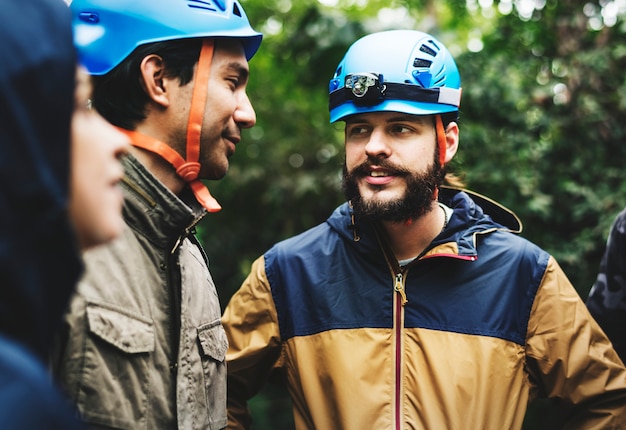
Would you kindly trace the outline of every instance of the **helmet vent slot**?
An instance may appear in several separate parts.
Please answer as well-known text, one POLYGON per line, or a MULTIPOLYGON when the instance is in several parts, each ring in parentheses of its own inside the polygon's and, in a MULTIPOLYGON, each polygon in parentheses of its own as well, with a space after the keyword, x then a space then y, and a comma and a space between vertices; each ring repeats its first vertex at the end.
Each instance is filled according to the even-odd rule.
POLYGON ((420 51, 425 53, 434 57, 437 55, 437 52, 424 44, 422 45, 421 45, 419 49, 420 51))
POLYGON ((239 17, 242 17, 241 12, 238 6, 237 2, 234 2, 233 7, 233 14, 239 17))
POLYGON ((430 68, 431 64, 432 66, 432 61, 418 58, 415 58, 413 63, 413 67, 420 68, 430 68))
POLYGON ((214 1, 192 0, 188 0, 188 6, 191 8, 206 10, 216 12, 219 8, 221 11, 225 11, 225 8, 221 1, 213 0, 214 1))

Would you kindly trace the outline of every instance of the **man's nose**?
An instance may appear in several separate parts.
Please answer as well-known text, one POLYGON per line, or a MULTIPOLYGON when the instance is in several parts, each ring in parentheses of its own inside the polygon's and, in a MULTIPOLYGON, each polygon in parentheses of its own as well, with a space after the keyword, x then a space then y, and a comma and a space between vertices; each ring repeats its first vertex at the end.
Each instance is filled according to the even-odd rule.
POLYGON ((373 130, 365 147, 365 151, 368 156, 373 158, 382 156, 387 157, 390 155, 391 150, 390 146, 389 137, 383 130, 373 130))
POLYGON ((237 108, 234 114, 234 118, 237 124, 242 128, 250 128, 254 126, 256 122, 256 114, 254 109, 248 96, 244 93, 240 98, 237 108))

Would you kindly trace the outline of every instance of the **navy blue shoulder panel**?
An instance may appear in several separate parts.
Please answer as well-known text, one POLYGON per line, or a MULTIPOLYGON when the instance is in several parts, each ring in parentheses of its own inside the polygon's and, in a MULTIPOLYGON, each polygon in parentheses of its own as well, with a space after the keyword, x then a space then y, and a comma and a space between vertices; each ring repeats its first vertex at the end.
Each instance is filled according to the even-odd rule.
POLYGON ((500 338, 524 345, 531 309, 548 264, 549 254, 530 242, 509 232, 498 231, 477 237, 478 260, 474 261, 449 258, 431 258, 418 262, 408 273, 406 287, 408 302, 405 308, 405 326, 424 328, 500 338))
POLYGON ((353 242, 340 239, 335 231, 326 222, 304 233, 277 244, 265 254, 265 269, 277 310, 282 340, 295 336, 308 335, 332 329, 370 327, 390 327, 392 320, 392 304, 391 275, 386 266, 376 266, 366 263, 361 253, 355 251, 354 246, 360 246, 360 242, 353 242))
MULTIPOLYGON (((510 233, 498 231, 478 236, 478 259, 473 261, 444 257, 435 257, 422 260, 413 265, 408 272, 406 282, 408 302, 405 307, 405 326, 495 337, 524 344, 531 307, 548 262, 549 255, 531 243, 510 233)), ((374 265, 353 248, 360 243, 343 240, 325 223, 278 244, 265 254, 266 273, 277 309, 282 339, 313 334, 333 329, 368 328, 391 328, 393 324, 393 277, 382 257, 380 264, 374 265)))

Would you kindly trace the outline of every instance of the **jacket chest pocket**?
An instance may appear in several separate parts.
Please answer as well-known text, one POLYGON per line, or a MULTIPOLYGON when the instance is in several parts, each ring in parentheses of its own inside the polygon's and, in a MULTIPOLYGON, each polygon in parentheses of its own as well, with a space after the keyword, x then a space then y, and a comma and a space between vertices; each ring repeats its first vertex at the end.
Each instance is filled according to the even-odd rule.
POLYGON ((198 337, 203 353, 205 356, 218 362, 223 362, 228 348, 228 343, 226 335, 220 321, 219 320, 214 322, 206 324, 198 328, 198 337))
POLYGON ((88 422, 123 429, 133 429, 146 420, 146 410, 149 388, 149 354, 155 350, 155 335, 152 322, 142 317, 97 304, 89 303, 86 310, 87 321, 89 334, 86 338, 81 378, 81 385, 78 401, 84 419, 88 422))
POLYGON ((90 304, 87 308, 87 315, 89 328, 90 332, 99 337, 106 342, 129 354, 153 352, 155 345, 155 337, 152 322, 136 316, 132 316, 110 309, 96 305, 90 304))
POLYGON ((219 319, 213 322, 205 324, 197 328, 197 332, 205 383, 207 406, 209 413, 209 429, 215 429, 226 426, 226 367, 225 358, 228 347, 228 341, 224 330, 219 319))

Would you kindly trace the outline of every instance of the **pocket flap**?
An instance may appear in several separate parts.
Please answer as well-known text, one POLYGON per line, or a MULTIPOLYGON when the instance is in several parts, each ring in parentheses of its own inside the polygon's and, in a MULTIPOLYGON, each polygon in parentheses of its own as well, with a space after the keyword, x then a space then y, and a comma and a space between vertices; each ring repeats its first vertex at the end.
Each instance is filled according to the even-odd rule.
POLYGON ((155 337, 152 322, 126 313, 96 304, 90 303, 87 307, 87 317, 90 331, 105 341, 125 352, 130 353, 135 353, 150 352, 154 350, 155 337))
POLYGON ((198 327, 198 336, 200 344, 204 354, 220 362, 224 361, 227 349, 228 349, 228 341, 224 330, 220 320, 198 327))

